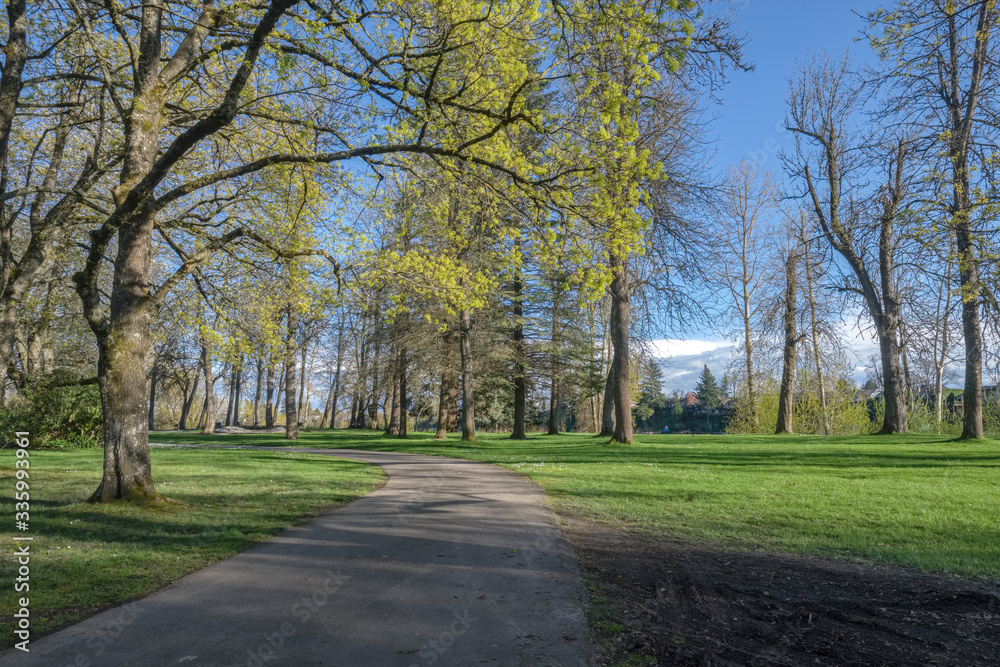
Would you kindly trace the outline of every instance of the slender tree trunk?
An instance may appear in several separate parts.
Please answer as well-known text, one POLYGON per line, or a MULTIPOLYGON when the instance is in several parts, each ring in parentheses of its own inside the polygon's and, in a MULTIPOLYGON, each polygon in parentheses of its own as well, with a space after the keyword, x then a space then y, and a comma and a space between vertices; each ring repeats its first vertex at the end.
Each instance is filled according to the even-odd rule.
POLYGON ((549 411, 548 428, 547 435, 559 435, 558 420, 559 395, 558 384, 558 380, 553 373, 550 379, 550 392, 549 411))
POLYGON ((229 384, 229 388, 227 400, 227 411, 224 425, 228 427, 233 425, 233 420, 234 402, 236 391, 236 385, 237 373, 235 363, 230 370, 229 384))
POLYGON ((793 415, 794 411, 794 393, 796 362, 796 348, 798 339, 797 326, 797 257, 795 249, 790 249, 785 263, 786 285, 784 309, 784 330, 783 369, 779 395, 777 423, 775 434, 794 433, 793 415))
POLYGON ((476 441, 474 402, 474 392, 471 343, 471 314, 468 308, 464 308, 460 313, 459 342, 461 363, 462 403, 462 440, 472 442, 476 441))
POLYGON ((295 306, 290 303, 286 309, 287 325, 285 352, 285 381, 284 385, 285 397, 286 425, 286 439, 299 439, 298 413, 296 395, 296 387, 297 383, 296 370, 297 359, 296 340, 298 325, 298 314, 295 306))
POLYGON ((439 400, 437 420, 437 425, 434 440, 443 440, 447 438, 448 430, 448 419, 449 421, 447 396, 448 388, 448 378, 446 373, 442 373, 440 381, 439 400))
POLYGON ((904 398, 907 408, 908 413, 914 409, 914 388, 912 384, 908 356, 908 348, 904 329, 900 326, 900 336, 899 345, 904 383, 904 398))
POLYGON ((319 426, 321 428, 333 428, 332 419, 332 406, 335 394, 335 383, 332 382, 329 388, 327 400, 324 409, 319 426))
POLYGON ((341 371, 343 364, 344 351, 343 336, 343 323, 342 321, 338 331, 337 356, 337 366, 335 371, 333 401, 331 406, 330 427, 332 429, 336 428, 337 415, 339 398, 341 391, 341 371))
POLYGON ((187 423, 188 417, 191 413, 191 406, 194 405, 194 398, 198 391, 198 384, 201 379, 201 367, 195 369, 193 385, 191 388, 191 395, 184 398, 187 398, 181 406, 181 418, 176 427, 182 431, 187 430, 187 423))
POLYGON ((236 378, 234 412, 234 425, 238 426, 242 426, 243 423, 241 419, 241 409, 243 394, 243 389, 245 381, 243 370, 243 359, 240 359, 240 365, 237 371, 236 378))
MULTIPOLYGON (((883 214, 879 244, 879 267, 884 307, 880 309, 876 298, 870 298, 870 305, 878 334, 883 367, 883 382, 885 406, 885 419, 880 433, 887 434, 904 433, 908 430, 906 405, 900 361, 899 337, 901 330, 900 309, 894 277, 893 244, 893 224, 895 216, 894 204, 887 203, 883 214), (881 309, 881 318, 876 314, 881 309)), ((902 149, 900 149, 897 174, 902 172, 902 149)))
POLYGON ((615 388, 614 375, 614 359, 612 355, 611 361, 606 380, 603 398, 601 430, 600 437, 613 437, 615 430, 615 407, 614 392, 615 388))
POLYGON ((178 430, 187 430, 187 421, 198 389, 201 369, 197 368, 195 373, 190 394, 184 397, 180 419, 178 423, 178 430))
POLYGON ((457 345, 454 333, 454 328, 450 324, 440 339, 442 350, 441 356, 443 368, 441 375, 441 383, 439 393, 439 400, 437 426, 435 440, 441 440, 446 439, 448 433, 454 431, 457 426, 457 415, 459 392, 459 376, 456 370, 456 361, 455 357, 457 345))
MULTIPOLYGON (((754 432, 757 432, 759 425, 757 413, 757 400, 755 382, 755 374, 753 356, 753 346, 751 321, 749 317, 745 315, 744 319, 745 331, 744 329, 745 344, 745 358, 747 377, 747 395, 750 411, 750 422, 754 432)), ((745 304, 749 309, 749 295, 745 304)))
POLYGON ((273 359, 269 358, 267 367, 265 405, 265 428, 269 429, 273 429, 275 424, 275 420, 273 396, 275 387, 275 375, 273 359))
POLYGON ((559 392, 558 361, 558 349, 559 343, 558 316, 559 301, 556 288, 556 293, 553 297, 553 302, 550 337, 552 349, 550 357, 550 395, 548 431, 547 435, 559 435, 558 422, 559 392))
POLYGON ((510 439, 520 440, 527 439, 525 428, 526 384, 525 374, 526 366, 526 348, 524 340, 523 313, 523 283, 519 272, 513 283, 513 305, 512 312, 514 320, 512 336, 514 360, 513 365, 513 388, 514 394, 513 417, 513 431, 510 439))
POLYGON ((399 407, 400 399, 400 389, 398 367, 399 361, 398 354, 392 354, 394 370, 391 374, 392 380, 392 385, 390 406, 388 424, 383 435, 391 436, 398 435, 400 426, 400 411, 399 407))
POLYGON ((613 349, 615 416, 616 422, 612 441, 624 444, 632 444, 633 439, 629 352, 630 300, 630 290, 627 263, 624 258, 613 256, 610 263, 613 277, 611 288, 612 303, 611 314, 611 334, 613 349))
POLYGON ((829 435, 831 430, 828 414, 826 388, 823 375, 822 361, 819 344, 819 323, 810 255, 810 242, 803 238, 803 243, 807 296, 810 308, 811 328, 811 337, 821 409, 821 423, 824 435, 829 435))
POLYGON ((309 347, 308 340, 303 340, 301 355, 301 370, 300 381, 298 391, 298 407, 297 412, 304 424, 307 419, 308 413, 308 408, 306 404, 306 388, 308 384, 311 371, 307 371, 308 366, 308 351, 309 347))
POLYGON ((154 361, 150 375, 150 388, 148 414, 148 430, 150 431, 154 430, 155 402, 158 366, 154 361))
POLYGON ((253 418, 252 422, 254 427, 259 426, 259 409, 262 384, 263 362, 262 357, 258 357, 256 361, 256 367, 255 388, 253 404, 253 418))
POLYGON ((398 388, 398 437, 405 440, 408 437, 407 380, 408 358, 407 360, 408 351, 404 345, 399 350, 398 375, 398 380, 397 384, 398 388))
POLYGON ((202 349, 201 358, 205 381, 205 401, 204 408, 205 416, 202 431, 202 435, 210 435, 214 434, 215 422, 215 406, 214 383, 211 355, 210 350, 206 342, 203 342, 202 349))
POLYGON ((946 275, 939 288, 938 313, 936 324, 939 328, 939 332, 935 336, 935 380, 936 402, 936 417, 937 433, 941 434, 944 399, 943 395, 944 385, 944 373, 948 360, 950 309, 950 287, 952 279, 952 264, 949 259, 946 275))

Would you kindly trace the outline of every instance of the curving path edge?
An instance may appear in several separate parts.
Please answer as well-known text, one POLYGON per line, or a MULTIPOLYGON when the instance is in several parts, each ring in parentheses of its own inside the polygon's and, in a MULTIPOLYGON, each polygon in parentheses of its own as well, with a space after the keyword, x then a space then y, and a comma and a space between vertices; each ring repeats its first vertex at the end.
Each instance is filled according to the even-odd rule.
POLYGON ((112 609, 31 642, 29 655, 13 649, 0 654, 0 663, 16 665, 156 665, 414 667, 449 665, 537 665, 575 667, 590 664, 592 654, 584 609, 584 590, 577 560, 541 488, 518 473, 485 463, 433 456, 349 450, 279 448, 285 451, 330 455, 379 465, 390 478, 382 488, 183 578, 146 598, 112 609))

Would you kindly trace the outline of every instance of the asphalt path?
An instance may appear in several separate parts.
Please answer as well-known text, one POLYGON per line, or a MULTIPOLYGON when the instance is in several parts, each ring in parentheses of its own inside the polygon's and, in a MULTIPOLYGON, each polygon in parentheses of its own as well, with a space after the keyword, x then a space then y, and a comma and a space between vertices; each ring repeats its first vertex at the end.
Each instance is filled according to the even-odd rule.
POLYGON ((483 463, 432 456, 347 450, 287 448, 294 451, 341 457, 376 464, 388 474, 388 483, 380 489, 183 578, 153 595, 103 613, 31 642, 29 654, 12 649, 0 655, 1 664, 59 666, 260 665, 414 667, 453 665, 539 665, 577 667, 590 664, 591 650, 584 610, 584 593, 578 562, 541 488, 516 472, 483 463))

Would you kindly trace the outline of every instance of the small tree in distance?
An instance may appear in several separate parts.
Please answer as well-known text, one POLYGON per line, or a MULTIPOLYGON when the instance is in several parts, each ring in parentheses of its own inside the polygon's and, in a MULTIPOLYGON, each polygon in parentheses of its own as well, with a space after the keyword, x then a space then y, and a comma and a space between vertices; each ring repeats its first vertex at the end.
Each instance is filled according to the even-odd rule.
POLYGON ((712 372, 706 364, 700 376, 699 381, 695 388, 697 394, 702 407, 706 412, 706 422, 710 423, 709 413, 721 406, 723 399, 722 393, 712 372))

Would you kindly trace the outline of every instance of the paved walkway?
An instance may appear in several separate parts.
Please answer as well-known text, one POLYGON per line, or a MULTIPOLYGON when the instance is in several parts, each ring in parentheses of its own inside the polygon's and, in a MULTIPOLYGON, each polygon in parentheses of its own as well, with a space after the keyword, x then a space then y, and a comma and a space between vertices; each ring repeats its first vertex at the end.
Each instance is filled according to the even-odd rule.
POLYGON ((113 609, 30 643, 30 655, 14 650, 0 654, 0 664, 68 666, 267 665, 370 667, 416 667, 450 665, 541 665, 575 667, 588 664, 591 651, 583 608, 583 589, 577 561, 540 487, 514 472, 486 464, 440 457, 347 450, 293 449, 298 451, 349 458, 377 464, 390 476, 383 488, 184 578, 160 592, 126 606, 113 609))

